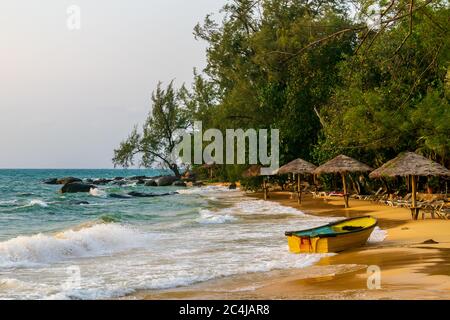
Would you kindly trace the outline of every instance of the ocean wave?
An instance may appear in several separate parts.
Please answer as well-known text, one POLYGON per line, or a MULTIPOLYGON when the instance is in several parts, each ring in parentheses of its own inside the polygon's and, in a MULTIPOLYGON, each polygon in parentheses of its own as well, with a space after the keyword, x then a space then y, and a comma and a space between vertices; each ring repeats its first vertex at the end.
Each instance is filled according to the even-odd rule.
POLYGON ((107 197, 107 193, 104 191, 97 188, 91 188, 89 193, 91 196, 105 198, 107 197))
POLYGON ((98 224, 77 230, 68 230, 55 235, 38 234, 31 236, 21 236, 4 242, 0 242, 0 267, 29 267, 77 258, 82 258, 109 255, 116 252, 120 252, 145 246, 149 236, 133 228, 117 224, 98 224))
POLYGON ((217 211, 218 214, 227 215, 282 215, 303 216, 307 216, 304 212, 292 207, 282 205, 276 202, 266 201, 255 199, 245 199, 239 198, 239 201, 226 202, 231 206, 221 209, 217 211))
POLYGON ((203 209, 205 210, 200 210, 200 217, 196 221, 201 224, 221 224, 238 220, 237 218, 229 214, 222 215, 220 214, 215 213, 209 210, 203 209))
POLYGON ((12 206, 16 204, 17 204, 18 200, 16 199, 12 200, 0 200, 0 206, 12 206))
POLYGON ((33 199, 27 204, 23 206, 22 207, 22 208, 38 206, 39 207, 45 208, 49 206, 49 203, 46 202, 42 200, 37 199, 33 199))
POLYGON ((205 186, 203 187, 195 187, 177 190, 178 194, 187 194, 185 195, 194 194, 201 195, 205 194, 216 193, 221 193, 225 192, 234 193, 241 193, 241 191, 239 190, 231 190, 227 187, 223 186, 205 186))

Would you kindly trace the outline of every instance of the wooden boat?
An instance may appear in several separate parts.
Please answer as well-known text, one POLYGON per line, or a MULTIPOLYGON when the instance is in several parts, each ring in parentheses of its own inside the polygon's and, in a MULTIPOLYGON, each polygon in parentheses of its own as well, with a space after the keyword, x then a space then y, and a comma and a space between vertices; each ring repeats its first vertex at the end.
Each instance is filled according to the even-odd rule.
POLYGON ((377 219, 367 216, 340 221, 316 228, 300 231, 284 233, 288 238, 289 249, 293 253, 337 253, 352 248, 364 246, 378 223, 377 219))

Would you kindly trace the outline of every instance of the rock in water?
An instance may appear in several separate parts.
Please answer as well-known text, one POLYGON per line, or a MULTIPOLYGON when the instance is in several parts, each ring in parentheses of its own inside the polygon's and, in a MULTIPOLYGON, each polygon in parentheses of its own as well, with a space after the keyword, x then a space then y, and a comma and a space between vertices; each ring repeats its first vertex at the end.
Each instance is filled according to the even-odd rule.
POLYGON ((95 189, 98 187, 97 186, 89 184, 86 184, 78 182, 72 182, 74 183, 69 183, 64 185, 61 190, 61 193, 86 193, 90 192, 91 189, 95 189))
POLYGON ((146 182, 145 185, 146 186, 150 187, 154 187, 158 186, 156 182, 157 181, 151 180, 150 180, 146 182))
POLYGON ((147 177, 145 176, 135 176, 127 178, 127 180, 131 180, 133 181, 137 180, 138 181, 147 179, 147 177))
POLYGON ((133 197, 130 195, 114 194, 110 194, 109 196, 110 198, 123 199, 130 199, 133 197))
POLYGON ((108 179, 100 178, 102 179, 97 179, 92 182, 93 183, 97 185, 105 185, 113 181, 112 179, 108 179))
POLYGON ((53 185, 57 185, 58 183, 58 179, 56 178, 51 178, 43 181, 44 184, 53 185))
POLYGON ((164 176, 157 179, 156 182, 158 186, 171 186, 174 182, 178 180, 175 176, 164 176))
POLYGON ((183 187, 187 187, 186 183, 182 181, 176 181, 174 182, 173 182, 172 186, 183 187))
POLYGON ((236 183, 232 183, 229 187, 229 190, 236 190, 237 188, 237 187, 236 183))
POLYGON ((71 183, 77 182, 81 183, 82 181, 82 180, 77 178, 71 177, 65 177, 63 178, 57 179, 57 184, 64 185, 71 183))
POLYGON ((130 192, 127 194, 133 197, 148 198, 157 197, 168 196, 177 194, 179 194, 175 192, 173 193, 166 193, 162 194, 146 193, 134 192, 130 192))

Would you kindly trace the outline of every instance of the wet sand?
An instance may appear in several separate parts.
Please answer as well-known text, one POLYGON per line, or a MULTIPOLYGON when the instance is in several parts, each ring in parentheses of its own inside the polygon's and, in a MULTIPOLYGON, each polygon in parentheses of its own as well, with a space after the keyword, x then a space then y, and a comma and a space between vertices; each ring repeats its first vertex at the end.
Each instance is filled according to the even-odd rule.
MULTIPOLYGON (((409 209, 390 207, 359 200, 350 200, 351 209, 344 209, 343 199, 338 198, 330 200, 317 199, 307 196, 301 206, 286 192, 272 193, 269 200, 278 202, 284 205, 295 207, 309 214, 321 216, 340 216, 349 217, 371 215, 379 218, 379 226, 389 233, 384 242, 359 248, 322 259, 318 264, 304 269, 276 271, 243 275, 220 279, 187 287, 160 291, 144 291, 127 298, 138 299, 285 299, 289 300, 310 299, 450 299, 450 221, 434 220, 429 217, 425 220, 412 221, 409 209), (377 266, 381 271, 381 288, 368 289, 369 266, 377 266), (423 244, 432 238, 437 244, 423 244)), ((261 198, 261 194, 252 194, 248 196, 261 198)), ((377 282, 369 281, 375 287, 377 282)))

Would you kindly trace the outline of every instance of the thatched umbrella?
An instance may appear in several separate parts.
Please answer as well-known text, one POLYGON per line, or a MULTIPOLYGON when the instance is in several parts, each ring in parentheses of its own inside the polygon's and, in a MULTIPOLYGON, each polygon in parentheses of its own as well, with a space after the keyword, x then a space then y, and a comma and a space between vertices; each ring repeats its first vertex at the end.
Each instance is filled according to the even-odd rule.
POLYGON ((298 203, 301 204, 302 202, 301 179, 301 176, 305 174, 314 174, 314 172, 317 167, 314 165, 306 161, 301 159, 297 159, 287 164, 280 168, 277 172, 278 175, 288 174, 290 173, 297 174, 298 192, 298 203))
POLYGON ((319 175, 329 173, 339 173, 342 177, 344 193, 345 207, 349 209, 349 195, 347 192, 346 174, 350 173, 359 172, 369 172, 373 170, 372 168, 365 164, 361 162, 350 157, 344 155, 340 155, 316 169, 314 173, 319 175))
MULTIPOLYGON (((243 172, 242 176, 245 178, 247 178, 258 177, 262 175, 261 172, 262 166, 260 165, 251 165, 247 170, 243 172)), ((266 183, 266 179, 264 176, 263 181, 263 186, 264 196, 264 200, 267 200, 268 196, 268 192, 266 183)))
POLYGON ((417 208, 417 177, 422 176, 450 176, 450 171, 443 166, 422 156, 412 152, 406 152, 401 154, 396 158, 388 162, 381 167, 370 174, 370 178, 393 177, 399 176, 408 178, 411 177, 412 193, 412 207, 411 209, 413 217, 417 220, 419 215, 419 208, 417 208))

